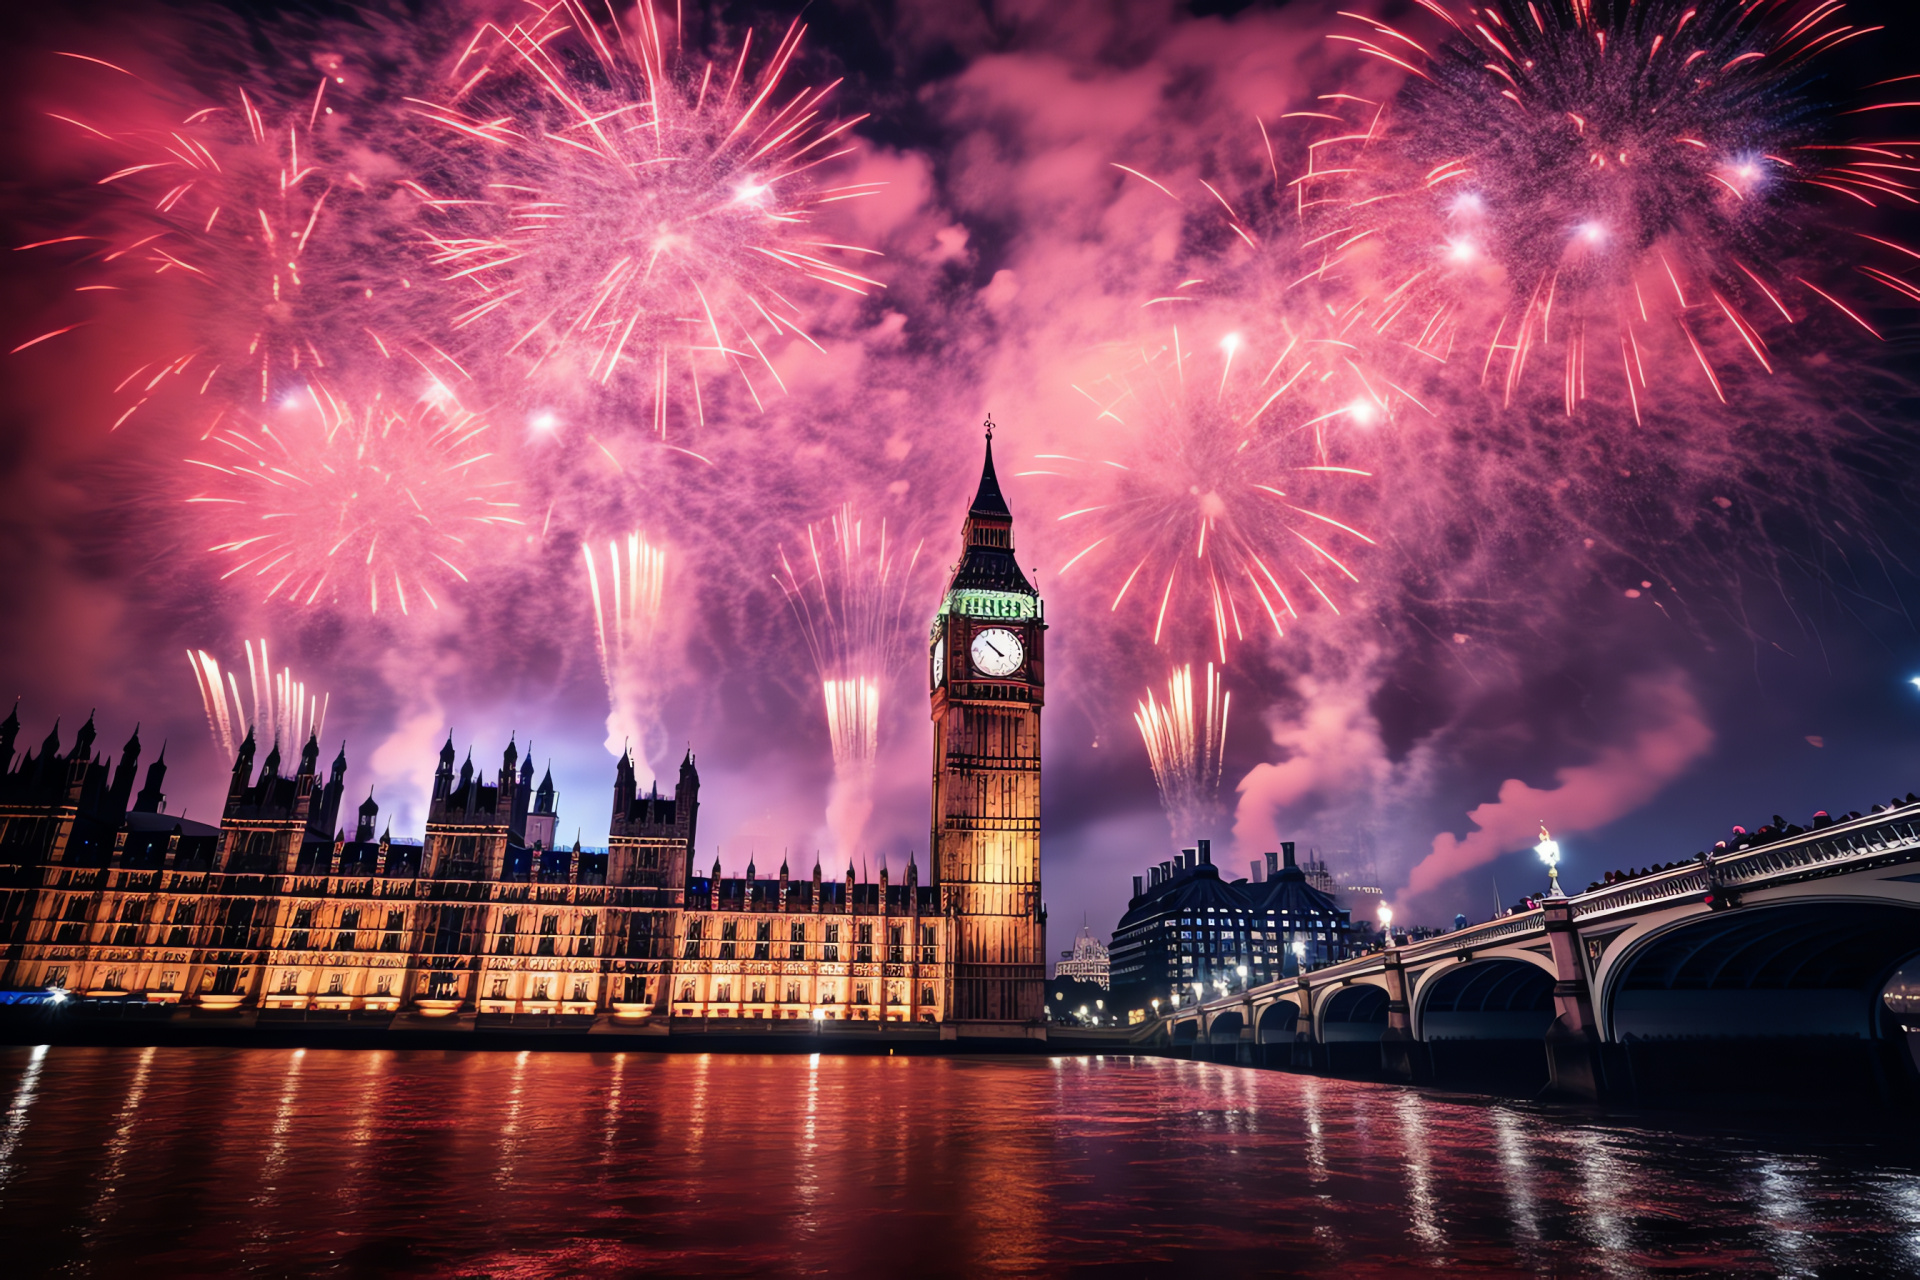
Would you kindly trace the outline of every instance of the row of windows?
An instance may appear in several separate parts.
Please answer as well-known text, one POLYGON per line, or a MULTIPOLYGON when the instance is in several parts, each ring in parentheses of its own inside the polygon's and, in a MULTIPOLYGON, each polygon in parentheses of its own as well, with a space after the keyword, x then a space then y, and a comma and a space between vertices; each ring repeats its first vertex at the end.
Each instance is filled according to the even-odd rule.
MULTIPOLYGON (((769 985, 766 981, 756 980, 741 985, 746 1003, 768 1004, 769 985)), ((720 980, 714 986, 710 1003, 732 1003, 734 999, 734 983, 730 980, 720 980)), ((856 1005, 872 1004, 872 985, 865 982, 854 982, 849 1003, 856 1005)), ((905 1003, 905 988, 900 984, 888 984, 884 992, 887 1005, 899 1005, 905 1003)), ((679 1002, 685 1004, 699 1003, 696 984, 690 980, 681 984, 679 1002)), ((789 981, 785 986, 785 1003, 795 1004, 804 1003, 801 984, 789 981)), ((829 982, 822 987, 819 1004, 839 1004, 837 988, 829 982)), ((920 987, 920 1005, 929 1006, 936 1004, 936 989, 931 984, 920 987)))

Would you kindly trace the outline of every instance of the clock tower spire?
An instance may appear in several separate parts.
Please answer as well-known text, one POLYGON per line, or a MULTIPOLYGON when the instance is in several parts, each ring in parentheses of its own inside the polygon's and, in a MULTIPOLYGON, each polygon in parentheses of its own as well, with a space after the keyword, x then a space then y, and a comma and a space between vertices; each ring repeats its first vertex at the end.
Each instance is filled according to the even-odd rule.
POLYGON ((1005 1033, 1040 1018, 1044 999, 1044 911, 1040 896, 1040 715, 1044 699, 1044 625, 1041 600, 1015 560, 1012 515, 997 480, 991 449, 993 425, 989 417, 983 474, 962 528, 963 550, 931 629, 930 689, 934 737, 931 861, 944 912, 951 921, 948 1016, 979 1034, 1005 1033))

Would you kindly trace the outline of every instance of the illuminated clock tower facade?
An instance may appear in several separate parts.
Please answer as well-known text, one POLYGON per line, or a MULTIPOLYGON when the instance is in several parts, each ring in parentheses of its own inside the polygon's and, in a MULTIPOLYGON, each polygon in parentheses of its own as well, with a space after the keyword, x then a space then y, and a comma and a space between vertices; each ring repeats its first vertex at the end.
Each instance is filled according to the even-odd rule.
POLYGON ((1045 977, 1040 837, 1041 711, 1044 699, 1044 625, 1041 601, 1015 561, 1011 515, 994 474, 990 423, 983 475, 963 528, 963 551, 930 632, 930 692, 934 734, 931 853, 933 875, 950 928, 947 1017, 960 1024, 1022 1025, 1042 1017, 1045 977))

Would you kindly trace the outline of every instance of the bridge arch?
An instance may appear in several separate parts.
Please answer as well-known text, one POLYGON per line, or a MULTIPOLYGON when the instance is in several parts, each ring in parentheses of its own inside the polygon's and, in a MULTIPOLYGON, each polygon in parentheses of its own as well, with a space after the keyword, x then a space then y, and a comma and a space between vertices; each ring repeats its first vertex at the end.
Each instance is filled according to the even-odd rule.
POLYGON ((1191 1045, 1200 1039, 1201 1023, 1198 1016, 1177 1019, 1172 1026, 1172 1040, 1175 1045, 1191 1045))
POLYGON ((1260 1011, 1256 1024, 1256 1041, 1262 1045, 1291 1043, 1296 1037, 1299 1009, 1298 1004, 1290 1000, 1280 1000, 1267 1005, 1260 1011))
POLYGON ((1428 1042, 1456 1040, 1533 1040, 1543 1038, 1556 1015, 1552 996, 1555 975, 1542 964, 1513 957, 1493 957, 1452 964, 1420 985, 1416 998, 1415 1032, 1418 1039, 1428 1042))
POLYGON ((1325 1044, 1378 1042, 1387 1028, 1389 996, 1383 984, 1363 980, 1337 989, 1320 1000, 1317 1018, 1320 1041, 1325 1044))
POLYGON ((1213 1045, 1238 1045, 1245 1020, 1242 1011, 1234 1008, 1215 1013, 1209 1021, 1207 1029, 1207 1042, 1213 1045))
POLYGON ((1678 1041, 1813 1038, 1867 1041, 1887 1039, 1894 1029, 1880 994, 1903 962, 1920 953, 1920 906, 1878 899, 1811 898, 1694 914, 1640 937, 1612 964, 1602 996, 1601 1020, 1608 1040, 1678 1041))

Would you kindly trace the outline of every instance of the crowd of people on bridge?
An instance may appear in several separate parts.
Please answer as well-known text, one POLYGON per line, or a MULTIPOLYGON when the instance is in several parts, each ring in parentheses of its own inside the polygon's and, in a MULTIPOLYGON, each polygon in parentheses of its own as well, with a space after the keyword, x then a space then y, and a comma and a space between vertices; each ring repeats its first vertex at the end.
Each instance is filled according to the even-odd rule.
MULTIPOLYGON (((1751 831, 1740 825, 1732 826, 1729 838, 1715 843, 1711 851, 1701 851, 1691 859, 1620 871, 1608 871, 1602 879, 1589 884, 1587 891, 1591 892, 1668 871, 1707 862, 1710 858, 1755 847, 1832 826, 1837 822, 1856 820, 1868 815, 1856 810, 1841 814, 1837 819, 1824 809, 1814 813, 1807 828, 1791 823, 1776 813, 1769 822, 1751 831)), ((1897 807, 1920 803, 1920 797, 1910 791, 1904 799, 1896 796, 1887 805, 1871 805, 1870 813, 1883 813, 1897 807)))

